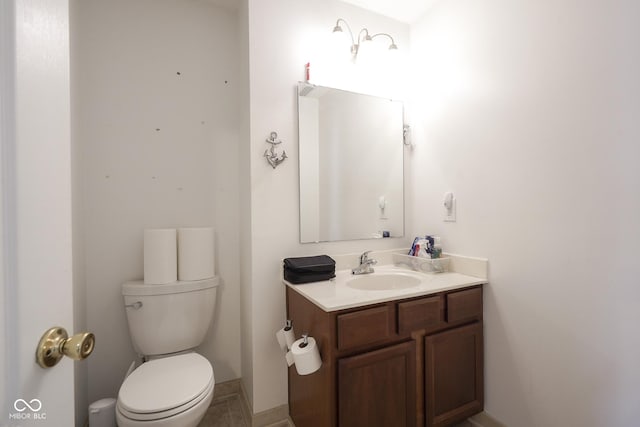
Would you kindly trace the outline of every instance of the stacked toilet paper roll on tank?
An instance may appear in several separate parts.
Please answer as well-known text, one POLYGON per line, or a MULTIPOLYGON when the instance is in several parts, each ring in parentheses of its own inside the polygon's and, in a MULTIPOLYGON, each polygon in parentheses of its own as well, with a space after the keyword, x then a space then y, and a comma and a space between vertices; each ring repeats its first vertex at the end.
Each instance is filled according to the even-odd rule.
POLYGON ((214 232, 212 228, 206 227, 198 228, 162 229, 144 229, 144 284, 164 284, 174 282, 178 280, 183 281, 201 280, 215 277, 214 232))
POLYGON ((178 280, 184 281, 199 280, 210 278, 215 276, 214 261, 215 257, 214 242, 214 233, 212 228, 181 228, 177 230, 178 245, 178 280))
POLYGON ((176 229, 144 229, 144 284, 162 284, 171 283, 177 281, 177 233, 176 229))

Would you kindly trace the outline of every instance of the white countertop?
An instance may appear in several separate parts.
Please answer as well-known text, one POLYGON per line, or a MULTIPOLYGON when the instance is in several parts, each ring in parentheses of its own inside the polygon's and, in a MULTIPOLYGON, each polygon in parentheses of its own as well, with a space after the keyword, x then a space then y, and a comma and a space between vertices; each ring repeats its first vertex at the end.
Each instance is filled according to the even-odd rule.
POLYGON ((328 312, 395 300, 416 297, 475 285, 486 284, 486 279, 453 272, 431 274, 418 272, 390 265, 375 266, 375 272, 371 275, 398 274, 419 278, 419 283, 414 286, 397 289, 373 290, 363 290, 354 288, 348 285, 349 281, 366 275, 352 275, 350 270, 344 270, 336 271, 336 278, 326 281, 303 284, 294 284, 284 281, 286 285, 306 298, 325 311, 328 312))

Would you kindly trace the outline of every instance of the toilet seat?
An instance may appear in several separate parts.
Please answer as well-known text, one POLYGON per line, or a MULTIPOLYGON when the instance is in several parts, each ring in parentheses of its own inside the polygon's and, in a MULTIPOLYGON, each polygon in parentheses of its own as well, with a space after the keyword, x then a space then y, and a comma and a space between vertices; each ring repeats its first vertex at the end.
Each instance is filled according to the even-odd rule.
POLYGON ((117 404, 118 411, 128 419, 141 421, 149 421, 174 416, 193 407, 209 396, 212 392, 215 382, 212 368, 207 359, 196 353, 187 353, 154 360, 144 363, 130 374, 125 380, 120 389, 117 404))

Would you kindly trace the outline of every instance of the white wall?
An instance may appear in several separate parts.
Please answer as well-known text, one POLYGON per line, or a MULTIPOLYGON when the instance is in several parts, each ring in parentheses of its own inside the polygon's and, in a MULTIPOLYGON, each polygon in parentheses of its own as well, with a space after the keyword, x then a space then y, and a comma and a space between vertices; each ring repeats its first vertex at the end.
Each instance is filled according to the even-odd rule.
POLYGON ((425 18, 412 27, 413 69, 419 72, 413 80, 420 98, 414 107, 413 189, 410 202, 415 232, 428 230, 442 235, 445 249, 457 253, 489 257, 491 271, 485 299, 485 349, 486 411, 509 426, 636 426, 640 417, 637 386, 640 381, 639 301, 640 201, 638 160, 640 156, 640 50, 639 3, 630 1, 584 2, 569 0, 533 2, 447 0, 438 3, 425 18), (457 223, 442 223, 442 193, 454 190, 457 200, 457 223))
POLYGON ((107 2, 94 0, 79 2, 76 40, 78 45, 78 141, 82 151, 83 222, 87 296, 87 327, 96 334, 96 348, 89 361, 89 401, 115 395, 134 356, 127 327, 120 287, 124 281, 143 278, 143 228, 212 225, 216 230, 216 270, 224 283, 219 290, 215 323, 199 351, 213 363, 217 383, 240 377, 240 313, 238 191, 239 170, 238 145, 239 141, 238 102, 239 86, 238 67, 236 14, 208 2, 138 0, 134 2, 123 0, 107 2))
POLYGON ((371 92, 395 89, 405 79, 397 75, 395 79, 374 81, 375 86, 367 86, 372 75, 361 69, 351 69, 343 75, 330 73, 337 69, 326 62, 320 53, 327 54, 335 51, 326 49, 327 42, 337 18, 342 17, 357 31, 364 26, 375 32, 387 32, 393 34, 399 47, 406 53, 409 29, 407 25, 336 1, 312 0, 249 0, 248 16, 249 20, 250 137, 251 141, 249 157, 251 180, 251 275, 246 288, 248 301, 243 309, 251 309, 251 349, 242 348, 250 351, 252 374, 251 379, 246 378, 243 364, 243 381, 248 386, 254 414, 287 403, 287 380, 286 365, 274 337, 274 332, 283 325, 285 318, 284 288, 279 279, 279 271, 282 258, 325 253, 346 253, 395 247, 407 244, 406 239, 387 239, 299 245, 299 217, 296 82, 304 79, 304 63, 311 62, 312 76, 320 74, 315 83, 347 88, 352 80, 360 76, 360 87, 351 87, 352 90, 371 92), (289 158, 274 170, 262 156, 267 146, 265 140, 271 131, 277 131, 289 158))

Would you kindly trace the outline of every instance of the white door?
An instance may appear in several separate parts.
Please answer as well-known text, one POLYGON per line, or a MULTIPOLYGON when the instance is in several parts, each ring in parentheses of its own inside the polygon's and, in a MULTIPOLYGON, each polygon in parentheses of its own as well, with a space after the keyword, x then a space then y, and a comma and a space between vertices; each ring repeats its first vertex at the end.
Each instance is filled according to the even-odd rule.
POLYGON ((53 326, 63 326, 71 335, 73 326, 71 221, 69 41, 68 0, 0 0, 1 79, 0 84, 1 187, 2 243, 0 323, 0 373, 2 377, 0 426, 38 426, 65 427, 74 425, 74 372, 72 360, 65 358, 53 368, 43 369, 35 363, 35 351, 42 333, 53 326))

